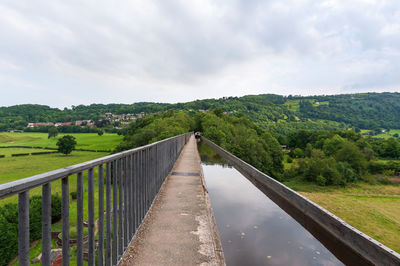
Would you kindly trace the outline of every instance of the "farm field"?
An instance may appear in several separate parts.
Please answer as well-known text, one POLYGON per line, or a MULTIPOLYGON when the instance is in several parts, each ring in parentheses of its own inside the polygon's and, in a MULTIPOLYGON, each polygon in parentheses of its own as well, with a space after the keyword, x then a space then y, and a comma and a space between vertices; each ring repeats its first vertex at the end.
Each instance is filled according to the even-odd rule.
POLYGON ((352 184, 345 187, 322 187, 315 184, 298 180, 292 180, 284 183, 304 196, 328 210, 354 227, 372 237, 397 252, 400 252, 400 185, 374 185, 363 183, 352 184))
MULTIPOLYGON (((11 157, 11 154, 22 153, 43 152, 49 150, 29 148, 17 148, 1 148, 0 151, 5 157, 0 159, 0 184, 9 182, 42 173, 91 160, 105 156, 110 153, 106 152, 74 151, 67 156, 59 153, 38 155, 32 155, 17 157, 11 157)), ((58 139, 47 139, 47 134, 43 133, 0 133, 0 146, 20 146, 43 147, 56 147, 55 143, 58 139)), ((96 150, 112 150, 118 145, 122 137, 115 134, 105 134, 101 137, 96 134, 69 134, 76 137, 78 144, 76 148, 96 150)), ((70 203, 69 207, 70 211, 70 227, 72 231, 76 229, 77 218, 76 214, 77 208, 76 200, 73 199, 71 193, 76 191, 76 175, 69 176, 69 181, 70 203)), ((98 168, 94 168, 95 184, 95 220, 98 216, 98 168)), ((88 188, 87 171, 83 172, 84 192, 84 205, 87 205, 88 197, 87 192, 88 188)), ((61 195, 61 179, 51 183, 52 194, 57 194, 61 195)), ((39 255, 41 250, 41 242, 40 239, 38 245, 31 250, 31 259, 39 255)), ((17 202, 17 195, 1 200, 0 205, 17 202)), ((41 186, 29 191, 30 197, 37 195, 42 195, 41 186)), ((61 231, 61 221, 52 225, 52 231, 57 232, 61 231)), ((76 265, 74 259, 76 247, 71 249, 71 265, 76 265)), ((87 209, 85 206, 84 211, 84 220, 88 220, 87 209)), ((53 248, 56 248, 56 244, 52 243, 53 248)), ((17 261, 12 265, 17 265, 17 261)), ((62 137, 61 133, 58 137, 62 137)))
MULTIPOLYGON (((10 157, 14 153, 25 153, 47 151, 42 149, 20 148, 1 148, 0 153, 7 156, 0 159, 0 184, 9 182, 42 173, 73 165, 105 156, 110 153, 103 152, 73 151, 70 155, 66 156, 60 153, 37 155, 33 155, 18 157, 10 157)), ((48 139, 46 133, 0 133, 0 146, 9 146, 56 147, 57 138, 48 139)), ((77 134, 72 134, 77 140, 77 144, 76 148, 110 150, 114 149, 119 143, 122 137, 115 134, 105 134, 102 136, 90 133, 79 133, 77 134)), ((59 181, 52 184, 52 193, 61 193, 61 185, 59 181)), ((42 191, 38 188, 30 191, 30 195, 40 195, 42 191)), ((0 204, 16 201, 14 197, 3 199, 0 204)), ((58 137, 62 137, 61 133, 58 137)))
MULTIPOLYGON (((396 137, 393 135, 398 134, 399 137, 400 135, 400 129, 390 129, 390 131, 388 132, 381 133, 374 136, 372 137, 376 138, 387 139, 391 137, 396 137)), ((367 134, 371 131, 369 130, 361 130, 361 133, 363 134, 367 134)))
POLYGON ((26 132, 24 133, 0 133, 0 146, 18 146, 41 147, 45 147, 56 148, 57 139, 65 135, 71 135, 75 137, 77 142, 76 149, 103 150, 111 150, 115 148, 121 141, 123 137, 119 135, 115 134, 106 133, 99 137, 97 133, 77 133, 59 134, 56 138, 52 138, 48 139, 48 133, 36 133, 26 132))

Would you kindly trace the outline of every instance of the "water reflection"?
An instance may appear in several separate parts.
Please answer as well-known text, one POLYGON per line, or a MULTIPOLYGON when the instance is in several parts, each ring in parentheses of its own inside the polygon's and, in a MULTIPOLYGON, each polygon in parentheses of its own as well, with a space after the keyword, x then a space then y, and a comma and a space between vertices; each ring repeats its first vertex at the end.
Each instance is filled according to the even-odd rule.
POLYGON ((227 265, 343 265, 323 245, 298 223, 281 209, 235 169, 230 167, 221 157, 209 150, 208 146, 201 144, 199 150, 201 155, 204 174, 214 211, 227 265))

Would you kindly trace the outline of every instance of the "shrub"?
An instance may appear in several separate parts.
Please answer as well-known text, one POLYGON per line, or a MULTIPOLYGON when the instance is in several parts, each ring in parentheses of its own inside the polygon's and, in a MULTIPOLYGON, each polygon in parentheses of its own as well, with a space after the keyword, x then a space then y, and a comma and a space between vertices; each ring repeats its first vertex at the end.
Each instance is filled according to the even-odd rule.
MULTIPOLYGON (((18 205, 15 203, 10 203, 0 207, 0 265, 7 265, 13 257, 14 259, 18 252, 18 205)), ((42 220, 42 196, 34 196, 29 199, 30 207, 29 205, 30 227, 30 242, 41 238, 42 220)), ((57 194, 52 195, 52 202, 51 207, 52 223, 53 223, 61 219, 61 197, 57 194)))
POLYGON ((8 265, 11 259, 17 255, 18 251, 18 208, 17 204, 6 204, 0 208, 0 265, 8 265))
POLYGON ((32 152, 31 155, 42 155, 46 154, 59 153, 56 151, 49 151, 47 152, 32 152))
POLYGON ((304 157, 304 153, 303 153, 302 149, 298 148, 295 148, 294 151, 294 155, 296 158, 300 158, 304 157))
POLYGON ((321 186, 325 186, 326 184, 326 180, 322 175, 318 175, 320 176, 317 176, 316 180, 317 184, 321 186))
POLYGON ((51 196, 51 213, 52 217, 51 222, 54 223, 60 220, 61 218, 61 201, 62 203, 61 196, 57 193, 51 196))
POLYGON ((78 192, 74 191, 70 193, 72 200, 76 200, 77 198, 77 193, 78 192))
POLYGON ((18 154, 11 154, 12 157, 24 156, 28 156, 30 154, 28 153, 20 153, 18 154))
POLYGON ((4 158, 6 156, 4 155, 0 155, 0 158, 4 158))

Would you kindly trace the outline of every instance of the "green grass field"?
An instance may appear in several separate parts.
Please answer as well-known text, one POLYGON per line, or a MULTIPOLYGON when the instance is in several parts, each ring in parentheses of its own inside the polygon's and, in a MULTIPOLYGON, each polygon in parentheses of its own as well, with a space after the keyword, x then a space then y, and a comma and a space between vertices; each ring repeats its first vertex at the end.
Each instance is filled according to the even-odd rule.
MULTIPOLYGON (((374 136, 372 137, 374 138, 387 139, 391 137, 395 137, 392 135, 398 134, 400 137, 400 129, 390 129, 390 131, 388 132, 381 133, 374 136)), ((369 130, 361 130, 360 134, 367 134, 371 131, 369 130)))
MULTIPOLYGON (((42 149, 20 148, 1 148, 0 153, 7 156, 4 158, 0 158, 0 184, 9 182, 42 173, 91 160, 105 156, 109 154, 105 152, 96 152, 74 151, 68 156, 59 153, 39 155, 32 155, 20 157, 10 157, 14 153, 26 153, 47 151, 42 149)), ((43 133, 0 133, 0 146, 21 146, 44 147, 56 147, 57 139, 47 139, 47 134, 43 133)), ((115 134, 106 134, 102 135, 82 133, 84 134, 70 134, 76 137, 78 145, 75 148, 98 150, 112 150, 119 144, 122 137, 115 134)), ((76 201, 70 197, 70 203, 69 207, 70 213, 70 228, 73 230, 76 226, 77 218, 76 214, 77 208, 76 201)), ((95 219, 98 219, 98 169, 94 168, 95 182, 95 219)), ((83 172, 84 192, 84 207, 88 202, 87 194, 88 188, 87 175, 87 171, 83 172)), ((61 195, 61 179, 51 183, 52 188, 52 193, 61 195)), ((69 192, 76 192, 76 175, 69 176, 69 192)), ((31 250, 31 258, 38 256, 41 251, 41 242, 39 241, 38 245, 31 250)), ((1 205, 12 202, 17 202, 17 195, 0 200, 1 205)), ((30 190, 30 196, 37 195, 41 195, 41 187, 30 190)), ((71 265, 77 265, 74 256, 76 248, 71 248, 71 265)), ((52 231, 61 231, 61 222, 52 225, 52 231)), ((88 220, 87 211, 86 206, 84 210, 84 220, 88 220)), ((55 249, 55 242, 53 246, 55 249)))
POLYGON ((65 135, 71 135, 75 137, 77 142, 76 149, 104 150, 111 150, 115 148, 121 141, 123 137, 116 134, 112 134, 106 133, 102 136, 98 136, 97 133, 81 133, 59 134, 56 138, 52 138, 48 139, 48 133, 27 133, 0 133, 0 146, 20 146, 43 147, 47 147, 56 148, 57 139, 65 135))
POLYGON ((332 186, 326 187, 322 187, 312 183, 294 179, 284 183, 284 184, 297 191, 309 199, 318 204, 342 219, 354 227, 372 237, 397 252, 400 252, 400 185, 372 185, 364 183, 351 184, 345 187, 338 187, 332 186))

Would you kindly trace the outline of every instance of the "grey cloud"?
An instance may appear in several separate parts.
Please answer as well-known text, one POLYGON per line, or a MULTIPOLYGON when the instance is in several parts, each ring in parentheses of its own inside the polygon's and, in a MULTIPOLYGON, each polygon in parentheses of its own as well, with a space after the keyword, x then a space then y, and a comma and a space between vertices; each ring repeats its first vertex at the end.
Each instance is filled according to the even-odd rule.
POLYGON ((310 0, 296 1, 259 0, 211 1, 136 1, 127 2, 92 1, 5 1, 0 4, 0 91, 7 91, 7 97, 0 98, 0 106, 33 101, 52 105, 60 98, 67 99, 65 103, 56 102, 58 106, 95 102, 130 102, 142 100, 165 101, 173 102, 191 99, 264 92, 300 94, 318 93, 321 87, 325 88, 325 93, 338 93, 354 88, 365 90, 399 89, 400 77, 398 73, 400 58, 400 3, 396 1, 366 1, 356 0, 343 2, 310 0), (44 93, 47 97, 38 97, 36 92, 44 93), (80 97, 75 100, 73 94, 80 92, 80 97), (193 92, 203 91, 201 95, 193 92))

